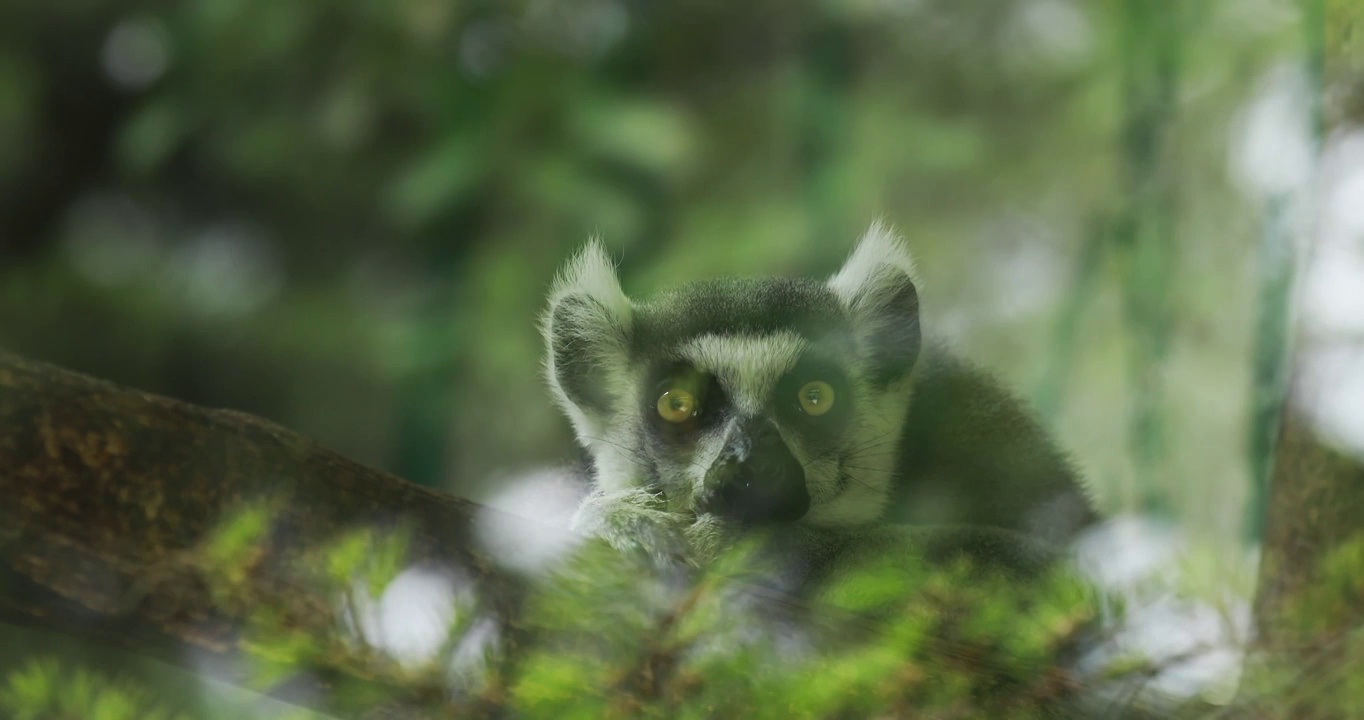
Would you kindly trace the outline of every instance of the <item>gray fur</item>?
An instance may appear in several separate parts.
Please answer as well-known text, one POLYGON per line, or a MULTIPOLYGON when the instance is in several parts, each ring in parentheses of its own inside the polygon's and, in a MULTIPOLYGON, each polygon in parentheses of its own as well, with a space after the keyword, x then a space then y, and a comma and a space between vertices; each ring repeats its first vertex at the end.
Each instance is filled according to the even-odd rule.
POLYGON ((826 282, 804 278, 729 278, 684 285, 643 301, 627 299, 600 244, 594 241, 568 264, 553 288, 543 324, 550 386, 592 461, 593 490, 575 517, 575 526, 623 548, 642 548, 657 558, 704 555, 721 544, 727 526, 707 510, 743 460, 754 428, 773 427, 802 470, 809 505, 798 523, 812 529, 843 530, 897 522, 975 524, 1020 531, 1048 541, 1065 541, 1094 519, 1088 496, 1070 464, 1023 405, 984 374, 921 340, 918 296, 911 257, 889 229, 877 223, 866 233, 842 269, 826 282), (679 366, 708 379, 716 388, 705 414, 681 432, 652 417, 659 379, 679 366), (825 419, 800 418, 788 409, 797 400, 791 384, 807 376, 836 382, 842 416, 825 419))

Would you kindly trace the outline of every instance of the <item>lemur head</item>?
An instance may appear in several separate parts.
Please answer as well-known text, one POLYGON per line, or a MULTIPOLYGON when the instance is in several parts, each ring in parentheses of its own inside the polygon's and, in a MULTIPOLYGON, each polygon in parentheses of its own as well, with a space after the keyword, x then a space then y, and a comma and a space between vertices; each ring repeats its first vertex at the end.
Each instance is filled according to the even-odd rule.
POLYGON ((661 494, 672 511, 713 514, 747 524, 803 522, 827 527, 876 521, 886 501, 920 341, 917 296, 909 254, 887 228, 877 223, 865 234, 843 268, 827 281, 799 278, 738 278, 701 282, 674 288, 646 301, 626 298, 602 245, 593 240, 566 265, 552 289, 543 327, 548 349, 546 365, 553 392, 594 462, 597 486, 609 491, 643 487, 661 494))

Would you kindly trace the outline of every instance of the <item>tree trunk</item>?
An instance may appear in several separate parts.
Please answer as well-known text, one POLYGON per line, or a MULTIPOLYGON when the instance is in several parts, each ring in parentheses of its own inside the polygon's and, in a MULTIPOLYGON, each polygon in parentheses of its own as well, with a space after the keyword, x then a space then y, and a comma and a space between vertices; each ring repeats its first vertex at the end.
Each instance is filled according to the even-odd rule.
POLYGON ((1348 656, 1352 643, 1342 642, 1364 625, 1364 585, 1337 594, 1325 562, 1349 543, 1364 541, 1364 464, 1332 448, 1316 435, 1306 420, 1287 409, 1279 438, 1271 481, 1254 613, 1257 642, 1242 698, 1248 704, 1274 716, 1309 719, 1344 717, 1337 693, 1360 670, 1348 656))

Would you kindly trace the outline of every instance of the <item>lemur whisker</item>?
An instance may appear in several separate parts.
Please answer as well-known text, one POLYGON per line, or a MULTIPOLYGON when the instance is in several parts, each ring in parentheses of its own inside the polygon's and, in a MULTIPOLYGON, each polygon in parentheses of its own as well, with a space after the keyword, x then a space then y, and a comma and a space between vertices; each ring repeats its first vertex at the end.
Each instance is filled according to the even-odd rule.
POLYGON ((622 458, 640 467, 647 469, 649 468, 649 464, 646 459, 642 459, 637 451, 623 444, 599 437, 584 436, 585 440, 602 443, 624 451, 622 458))
POLYGON ((823 459, 836 455, 847 456, 854 455, 865 450, 869 450, 877 448, 883 445, 895 444, 895 439, 887 440, 885 439, 891 436, 891 432, 886 432, 847 448, 832 448, 821 453, 817 456, 823 459))
MULTIPOLYGON (((617 448, 625 452, 627 455, 626 459, 634 463, 639 466, 647 469, 651 468, 651 463, 636 450, 621 443, 609 440, 605 438, 593 436, 584 436, 584 439, 591 441, 598 442, 617 448)), ((694 461, 685 464, 685 466, 704 471, 706 467, 694 461)))

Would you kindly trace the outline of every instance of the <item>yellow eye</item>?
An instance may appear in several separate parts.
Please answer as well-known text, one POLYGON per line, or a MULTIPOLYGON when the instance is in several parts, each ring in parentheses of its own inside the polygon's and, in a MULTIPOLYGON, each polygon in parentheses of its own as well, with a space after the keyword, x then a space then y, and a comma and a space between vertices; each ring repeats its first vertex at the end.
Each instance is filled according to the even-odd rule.
POLYGON ((821 381, 812 381, 802 386, 798 395, 799 404, 803 412, 812 416, 820 416, 828 412, 833 406, 835 399, 834 389, 828 383, 821 381))
POLYGON ((681 423, 693 417, 698 412, 698 406, 695 396, 688 391, 674 388, 664 392, 657 401, 657 411, 662 418, 671 423, 681 423))

